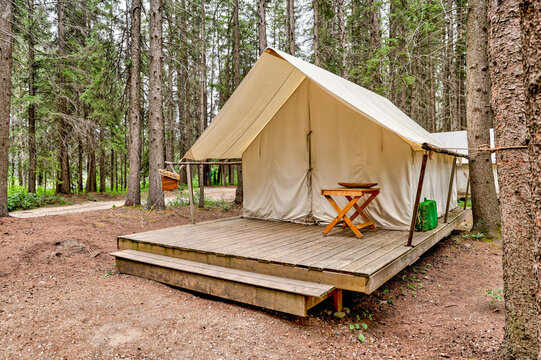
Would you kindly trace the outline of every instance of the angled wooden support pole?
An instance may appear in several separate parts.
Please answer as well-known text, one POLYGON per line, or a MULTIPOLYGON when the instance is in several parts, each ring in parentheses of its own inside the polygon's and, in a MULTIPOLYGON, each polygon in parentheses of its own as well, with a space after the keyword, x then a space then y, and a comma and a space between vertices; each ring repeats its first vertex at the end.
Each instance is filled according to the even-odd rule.
POLYGON ((448 191, 446 207, 444 219, 444 223, 447 223, 450 204, 452 192, 453 183, 456 169, 456 158, 453 158, 453 162, 451 174, 448 191))
POLYGON ((413 211, 411 223, 408 238, 407 246, 411 246, 415 227, 418 210, 424 178, 428 157, 428 152, 425 152, 423 156, 422 164, 420 172, 416 196, 413 211))
POLYGON ((192 166, 188 165, 186 167, 187 177, 188 191, 189 195, 190 215, 191 220, 193 224, 195 223, 194 212, 193 192, 193 188, 191 172, 191 167, 192 166))

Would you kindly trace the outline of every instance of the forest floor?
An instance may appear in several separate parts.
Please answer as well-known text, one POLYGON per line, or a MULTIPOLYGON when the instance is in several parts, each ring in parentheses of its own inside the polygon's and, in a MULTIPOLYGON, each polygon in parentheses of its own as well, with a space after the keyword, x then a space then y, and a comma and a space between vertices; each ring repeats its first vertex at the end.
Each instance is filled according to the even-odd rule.
MULTIPOLYGON (((45 216, 59 215, 109 209, 123 206, 126 198, 125 194, 91 193, 89 194, 78 194, 64 195, 65 199, 73 204, 64 206, 48 206, 25 210, 19 210, 10 212, 10 216, 20 218, 29 218, 45 216)), ((205 187, 205 198, 214 201, 220 201, 222 200, 231 202, 234 201, 236 186, 224 186, 222 187, 205 187)), ((165 195, 166 204, 170 203, 176 200, 180 191, 167 191, 165 195)), ((142 198, 146 201, 147 193, 143 193, 142 198)), ((188 193, 185 189, 184 193, 188 193)))
MULTIPOLYGON (((32 218, 0 218, 0 358, 5 359, 265 359, 350 359, 354 358, 373 359, 499 359, 498 349, 503 336, 503 303, 497 300, 492 306, 485 290, 502 288, 501 246, 499 242, 480 241, 459 231, 444 239, 412 266, 400 273, 372 295, 346 293, 343 300, 352 312, 343 319, 333 318, 330 303, 325 302, 312 310, 308 318, 299 318, 173 288, 156 282, 116 273, 111 252, 116 250, 116 236, 189 223, 189 210, 185 207, 172 208, 163 212, 147 211, 141 206, 32 218), (355 329, 354 323, 367 324, 367 329, 355 329), (358 333, 364 334, 365 342, 358 341, 358 333)), ((242 211, 233 205, 227 212, 220 208, 197 210, 196 215, 199 221, 238 215, 242 211)))

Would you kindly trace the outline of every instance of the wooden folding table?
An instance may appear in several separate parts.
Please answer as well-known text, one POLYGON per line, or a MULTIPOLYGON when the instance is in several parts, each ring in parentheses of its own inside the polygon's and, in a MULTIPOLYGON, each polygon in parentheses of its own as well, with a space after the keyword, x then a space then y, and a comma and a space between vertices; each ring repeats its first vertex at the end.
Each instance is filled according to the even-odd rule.
POLYGON ((322 189, 321 193, 329 202, 337 212, 338 214, 331 223, 327 226, 323 232, 323 235, 327 235, 333 227, 340 223, 343 223, 343 229, 348 225, 358 238, 362 238, 362 235, 359 230, 366 227, 371 227, 373 231, 377 231, 377 228, 374 223, 366 214, 364 210, 373 199, 379 194, 380 190, 379 188, 351 188, 341 187, 343 188, 322 189), (331 196, 345 196, 349 203, 342 209, 331 196), (357 225, 353 224, 353 220, 360 215, 365 221, 364 223, 357 225), (358 200, 365 195, 369 197, 360 205, 357 204, 358 200), (352 208, 355 208, 355 213, 350 217, 347 216, 347 212, 352 208))

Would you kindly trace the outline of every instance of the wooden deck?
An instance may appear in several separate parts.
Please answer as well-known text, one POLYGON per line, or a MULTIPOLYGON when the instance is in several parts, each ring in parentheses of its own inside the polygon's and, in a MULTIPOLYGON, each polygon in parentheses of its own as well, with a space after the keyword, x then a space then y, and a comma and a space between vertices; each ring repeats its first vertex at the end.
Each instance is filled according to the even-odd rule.
POLYGON ((369 230, 363 231, 363 239, 357 239, 350 229, 333 229, 326 238, 322 236, 323 227, 240 218, 232 218, 201 223, 194 225, 186 225, 118 237, 118 248, 122 250, 129 249, 234 269, 281 277, 331 285, 337 288, 366 293, 371 293, 401 270, 414 262, 424 253, 458 226, 470 214, 469 210, 455 209, 449 213, 448 223, 442 223, 434 230, 422 233, 415 233, 412 247, 406 246, 408 233, 404 231, 381 230, 374 232, 369 230))

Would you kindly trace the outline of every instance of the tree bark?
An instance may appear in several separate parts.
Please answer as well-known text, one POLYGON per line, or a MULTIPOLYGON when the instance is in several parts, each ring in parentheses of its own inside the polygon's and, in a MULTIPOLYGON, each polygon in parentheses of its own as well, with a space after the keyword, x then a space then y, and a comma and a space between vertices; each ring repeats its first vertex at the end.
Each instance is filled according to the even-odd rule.
POLYGON ((105 129, 100 125, 99 145, 98 143, 99 149, 99 174, 100 178, 99 185, 99 192, 104 193, 106 189, 106 174, 107 174, 105 157, 106 153, 104 141, 104 135, 105 129))
MULTIPOLYGON (((505 333, 502 348, 505 359, 537 359, 539 354, 538 332, 539 326, 539 305, 536 298, 538 284, 534 251, 534 221, 532 211, 531 164, 528 151, 520 149, 512 149, 497 152, 497 159, 502 227, 504 298, 505 296, 505 333)), ((519 10, 519 0, 489 0, 489 51, 494 117, 495 142, 497 147, 528 145, 532 140, 529 136, 526 121, 526 90, 524 84, 525 79, 519 10)))
POLYGON ((162 110, 162 4, 161 0, 150 0, 150 50, 149 73, 149 176, 149 191, 147 207, 157 210, 165 210, 164 194, 161 188, 161 178, 158 171, 163 166, 164 160, 164 148, 162 110))
POLYGON ((91 129, 88 130, 87 135, 87 170, 86 191, 87 193, 96 191, 96 164, 95 147, 94 130, 92 124, 91 129))
POLYGON ((11 87, 12 42, 12 13, 10 0, 0 0, 0 96, 0 217, 8 216, 7 197, 9 162, 9 138, 11 87))
MULTIPOLYGON (((520 7, 522 46, 524 50, 524 57, 523 64, 525 72, 524 85, 526 100, 526 122, 529 134, 528 151, 530 162, 531 211, 533 219, 534 257, 534 268, 537 281, 537 287, 534 292, 537 296, 536 300, 537 306, 537 315, 541 314, 541 175, 541 66, 539 62, 541 55, 541 16, 541 2, 521 0, 520 7)), ((541 359, 541 325, 538 318, 537 328, 538 328, 537 340, 538 358, 541 359)))
POLYGON ((130 52, 131 58, 129 86, 129 122, 130 126, 129 133, 129 164, 128 187, 125 205, 128 206, 141 205, 140 191, 141 171, 141 119, 140 96, 140 58, 141 54, 140 49, 141 5, 141 0, 132 0, 131 15, 131 47, 130 52))
POLYGON ((80 135, 78 138, 78 193, 82 193, 84 189, 83 188, 83 146, 82 141, 80 135))
POLYGON ((381 47, 381 30, 379 8, 380 6, 378 2, 374 0, 368 0, 369 21, 370 41, 370 56, 374 59, 376 59, 377 66, 371 69, 371 80, 369 86, 370 90, 375 91, 382 86, 382 82, 380 74, 381 72, 379 57, 377 52, 381 47))
POLYGON ((70 188, 69 160, 68 155, 68 133, 67 124, 64 118, 66 111, 65 87, 63 75, 63 66, 65 51, 64 3, 60 0, 57 4, 58 28, 58 56, 59 60, 58 71, 58 84, 60 91, 58 98, 57 110, 58 114, 58 135, 59 139, 58 150, 58 161, 60 166, 60 170, 58 174, 57 189, 56 188, 57 193, 70 194, 70 188))
POLYGON ((487 36, 487 0, 470 0, 467 28, 467 56, 466 60, 467 66, 467 131, 469 154, 469 163, 472 207, 473 213, 473 224, 472 231, 485 233, 495 237, 500 223, 498 198, 496 192, 491 159, 491 153, 484 151, 477 151, 478 146, 486 144, 490 145, 490 130, 492 123, 490 103, 490 75, 488 69, 487 36))
POLYGON ((319 30, 320 26, 319 21, 319 0, 313 0, 313 20, 314 24, 313 31, 314 36, 313 40, 314 58, 314 63, 316 66, 320 66, 320 52, 319 47, 320 39, 319 30))
POLYGON ((258 0, 258 11, 257 9, 258 16, 258 20, 257 24, 258 28, 258 39, 259 51, 259 55, 262 55, 264 51, 267 47, 266 28, 266 12, 265 7, 267 0, 258 0))
MULTIPOLYGON (((200 114, 199 135, 202 134, 206 127, 206 45, 206 38, 205 23, 206 19, 205 10, 205 1, 202 0, 201 5, 201 30, 200 28, 201 36, 201 52, 200 56, 201 60, 200 96, 200 114)), ((238 8, 238 0, 235 0, 234 5, 235 41, 236 46, 235 65, 235 76, 240 80, 240 58, 239 54, 240 46, 239 31, 238 8)), ((205 172, 205 167, 201 164, 199 167, 199 188, 200 192, 199 197, 199 208, 204 208, 204 202, 205 172)))
POLYGON ((341 63, 340 72, 342 78, 347 78, 348 71, 346 63, 347 56, 346 37, 346 33, 344 13, 344 0, 337 0, 336 3, 337 10, 338 30, 338 34, 340 46, 340 59, 341 63))
POLYGON ((35 106, 33 100, 35 93, 35 88, 34 79, 35 75, 34 56, 34 17, 33 12, 34 4, 34 0, 28 0, 28 15, 30 23, 30 27, 28 31, 28 87, 29 95, 31 98, 28 108, 28 146, 29 158, 28 181, 28 190, 31 194, 36 192, 36 155, 35 132, 35 106))
POLYGON ((286 33, 287 34, 286 41, 286 51, 291 55, 295 56, 295 19, 294 4, 294 0, 287 0, 287 7, 286 28, 287 26, 286 33))
MULTIPOLYGON (((235 58, 233 83, 235 90, 240 83, 240 58, 239 54, 240 40, 239 36, 238 12, 238 0, 235 0, 234 15, 234 19, 236 19, 234 22, 235 29, 234 44, 234 60, 235 58)), ((234 202, 239 203, 243 203, 243 190, 241 176, 241 170, 238 170, 237 175, 238 173, 239 179, 237 185, 234 202)), ((239 165, 236 169, 240 169, 239 165)), ((294 0, 287 0, 292 1, 294 0)))

